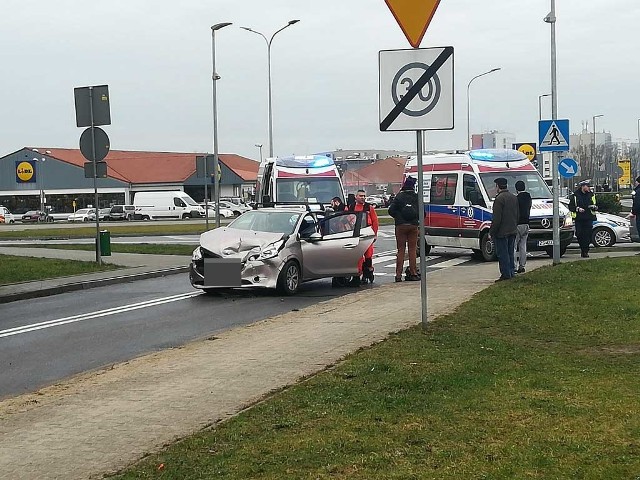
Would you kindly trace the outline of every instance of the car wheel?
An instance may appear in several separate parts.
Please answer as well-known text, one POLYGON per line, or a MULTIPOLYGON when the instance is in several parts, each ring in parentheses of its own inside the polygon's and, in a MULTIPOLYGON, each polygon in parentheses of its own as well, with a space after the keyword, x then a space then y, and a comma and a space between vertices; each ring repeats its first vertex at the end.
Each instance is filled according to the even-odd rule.
POLYGON ((151 218, 147 215, 143 215, 142 218, 142 220, 147 221, 151 220, 149 219, 151 218))
POLYGON ((495 261, 497 258, 495 250, 495 243, 489 239, 489 235, 486 233, 481 236, 480 243, 480 249, 482 260, 487 261, 495 261))
POLYGON ((598 227, 593 230, 592 236, 592 242, 595 247, 609 247, 614 245, 615 241, 615 237, 613 231, 607 228, 603 227, 598 227))
POLYGON ((344 288, 348 286, 351 281, 353 277, 333 277, 332 280, 332 287, 335 288, 344 288))
POLYGON ((284 295, 290 296, 295 294, 299 287, 301 278, 300 269, 298 263, 294 260, 288 260, 285 264, 280 273, 277 283, 277 291, 284 295))
POLYGON ((235 216, 239 216, 240 214, 240 212, 238 211, 234 211, 233 214, 235 216))

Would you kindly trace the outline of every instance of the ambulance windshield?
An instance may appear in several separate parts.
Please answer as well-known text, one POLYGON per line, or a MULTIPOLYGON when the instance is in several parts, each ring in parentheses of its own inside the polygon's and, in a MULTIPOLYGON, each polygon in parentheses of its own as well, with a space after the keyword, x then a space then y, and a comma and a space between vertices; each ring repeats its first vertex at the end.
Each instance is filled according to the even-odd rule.
POLYGON ((480 177, 490 199, 494 200, 497 193, 497 188, 494 180, 501 177, 507 179, 507 185, 510 192, 516 194, 515 183, 520 180, 524 182, 526 191, 530 194, 533 199, 548 199, 552 198, 552 193, 547 185, 537 172, 525 171, 503 171, 499 172, 490 172, 481 173, 480 177))
POLYGON ((307 177, 303 178, 278 178, 276 182, 277 187, 276 198, 278 202, 292 202, 329 203, 333 197, 337 197, 343 198, 340 182, 338 178, 314 178, 307 177))

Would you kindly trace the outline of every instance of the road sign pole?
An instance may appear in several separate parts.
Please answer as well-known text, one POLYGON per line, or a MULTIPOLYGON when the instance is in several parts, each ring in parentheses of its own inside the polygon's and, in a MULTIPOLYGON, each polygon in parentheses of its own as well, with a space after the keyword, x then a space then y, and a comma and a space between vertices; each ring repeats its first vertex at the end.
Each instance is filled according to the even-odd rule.
POLYGON ((418 193, 419 227, 420 263, 421 303, 421 322, 423 329, 427 328, 428 321, 427 310, 427 286, 426 257, 425 247, 426 243, 424 209, 424 187, 423 183, 424 179, 423 168, 423 130, 416 131, 417 139, 417 157, 418 179, 418 193))
POLYGON ((207 232, 209 230, 208 211, 209 213, 208 187, 209 175, 208 177, 207 159, 208 155, 205 154, 203 160, 204 166, 203 164, 204 174, 204 191, 205 213, 205 226, 207 232))
POLYGON ((93 167, 94 201, 94 206, 96 218, 96 261, 100 266, 102 263, 101 256, 100 233, 99 214, 98 201, 97 178, 96 146, 95 139, 94 119, 93 104, 93 87, 89 87, 89 100, 91 124, 91 133, 92 155, 93 167))
MULTIPOLYGON (((559 183, 558 160, 558 152, 552 151, 552 171, 553 193, 553 265, 558 265, 560 262, 560 236, 559 201, 559 183)), ((555 0, 551 0, 551 12, 545 20, 550 23, 551 29, 551 76, 552 98, 552 120, 557 120, 557 70, 556 47, 556 33, 555 26, 556 22, 555 7, 555 0)))

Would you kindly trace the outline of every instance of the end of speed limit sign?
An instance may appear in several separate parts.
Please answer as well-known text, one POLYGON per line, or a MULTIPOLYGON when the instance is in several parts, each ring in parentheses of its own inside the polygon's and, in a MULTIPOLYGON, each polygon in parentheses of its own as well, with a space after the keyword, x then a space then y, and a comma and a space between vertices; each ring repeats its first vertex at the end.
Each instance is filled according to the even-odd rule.
POLYGON ((379 52, 379 118, 381 131, 449 130, 454 128, 454 72, 453 47, 435 47, 422 49, 385 50, 379 52))

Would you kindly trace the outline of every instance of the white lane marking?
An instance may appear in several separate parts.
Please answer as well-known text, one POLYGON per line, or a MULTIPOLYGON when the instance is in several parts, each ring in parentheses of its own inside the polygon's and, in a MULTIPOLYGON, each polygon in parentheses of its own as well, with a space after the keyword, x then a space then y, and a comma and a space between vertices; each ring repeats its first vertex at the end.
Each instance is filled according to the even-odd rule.
POLYGON ((455 266, 466 262, 470 260, 463 258, 458 258, 456 259, 452 259, 432 265, 430 266, 433 268, 446 268, 455 266))
POLYGON ((393 261, 395 265, 395 262, 396 256, 394 255, 392 256, 384 256, 375 258, 374 256, 373 260, 373 264, 375 265, 386 262, 391 261, 393 261))
POLYGON ((0 338, 2 338, 67 324, 123 313, 140 309, 164 304, 182 300, 202 294, 202 292, 198 291, 196 292, 190 292, 152 300, 87 313, 38 323, 34 324, 15 327, 0 331, 0 338))

